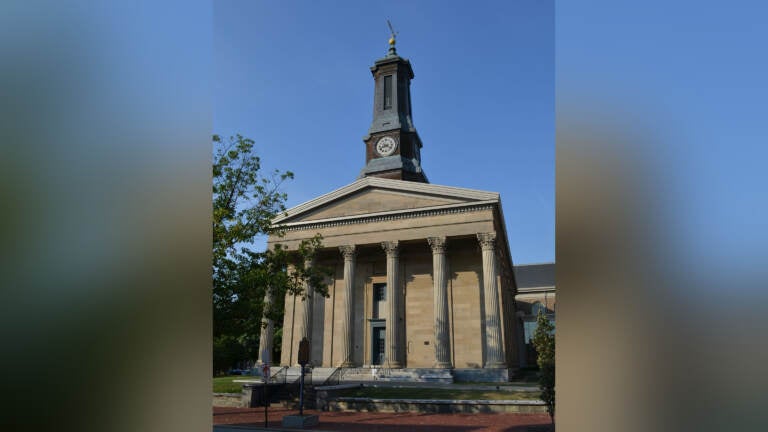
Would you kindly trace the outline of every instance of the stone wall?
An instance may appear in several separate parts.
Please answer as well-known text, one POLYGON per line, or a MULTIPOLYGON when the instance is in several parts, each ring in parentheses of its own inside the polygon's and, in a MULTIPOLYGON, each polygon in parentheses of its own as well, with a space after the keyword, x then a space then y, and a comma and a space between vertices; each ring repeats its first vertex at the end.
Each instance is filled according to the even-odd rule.
POLYGON ((213 393, 213 398, 212 405, 215 407, 243 407, 247 406, 244 402, 242 393, 213 393))
POLYGON ((326 406, 328 411, 358 411, 381 412, 410 412, 433 413, 547 413, 547 407, 543 401, 516 400, 430 400, 408 399, 387 399, 353 398, 341 397, 327 401, 326 406))

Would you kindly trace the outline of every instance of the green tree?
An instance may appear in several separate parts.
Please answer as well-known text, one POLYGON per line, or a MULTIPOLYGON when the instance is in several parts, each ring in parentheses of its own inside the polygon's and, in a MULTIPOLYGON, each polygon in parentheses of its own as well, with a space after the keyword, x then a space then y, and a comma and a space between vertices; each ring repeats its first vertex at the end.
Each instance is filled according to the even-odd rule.
POLYGON ((237 361, 256 357, 263 315, 278 323, 282 322, 283 300, 286 292, 305 297, 304 286, 308 283, 318 293, 327 297, 327 287, 324 282, 329 271, 316 267, 307 268, 304 264, 322 245, 320 235, 303 241, 296 250, 289 250, 279 244, 268 250, 253 251, 254 240, 267 235, 282 236, 271 224, 274 217, 285 210, 286 194, 281 191, 282 184, 293 177, 293 172, 276 170, 265 175, 261 171, 261 159, 254 154, 254 141, 239 135, 224 139, 214 134, 213 185, 213 260, 212 264, 214 323, 214 371, 222 371, 230 367, 237 361), (266 287, 270 287, 275 301, 269 310, 265 310, 263 301, 266 287), (294 271, 287 273, 289 266, 294 271))
POLYGON ((540 310, 537 319, 537 326, 532 339, 533 344, 537 352, 537 363, 540 371, 539 380, 539 386, 541 390, 541 399, 545 402, 552 421, 554 424, 555 404, 555 343, 554 328, 549 320, 544 313, 540 310))

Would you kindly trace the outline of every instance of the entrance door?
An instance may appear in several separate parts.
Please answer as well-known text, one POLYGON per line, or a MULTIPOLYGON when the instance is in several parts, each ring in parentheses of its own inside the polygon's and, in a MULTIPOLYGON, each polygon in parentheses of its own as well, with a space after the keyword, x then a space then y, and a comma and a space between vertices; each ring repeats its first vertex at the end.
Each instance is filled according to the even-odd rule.
POLYGON ((384 363, 385 347, 385 331, 386 331, 384 326, 373 327, 372 348, 372 364, 377 365, 381 365, 384 363))

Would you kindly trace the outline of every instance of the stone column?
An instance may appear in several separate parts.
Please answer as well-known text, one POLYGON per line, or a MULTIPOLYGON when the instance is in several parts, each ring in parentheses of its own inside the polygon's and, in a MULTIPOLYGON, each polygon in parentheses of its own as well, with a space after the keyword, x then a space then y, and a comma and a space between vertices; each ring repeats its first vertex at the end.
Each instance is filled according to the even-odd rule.
POLYGON ((353 300, 354 290, 355 264, 356 250, 354 245, 339 246, 339 248, 344 258, 344 279, 345 283, 344 296, 344 318, 342 323, 341 336, 342 340, 341 347, 341 358, 342 360, 341 367, 352 367, 353 337, 353 311, 354 305, 353 300))
MULTIPOLYGON (((311 343, 312 337, 312 321, 314 292, 314 288, 308 283, 304 284, 305 295, 302 301, 302 330, 298 340, 302 340, 305 336, 311 343)), ((305 269, 314 266, 314 258, 310 258, 305 261, 305 269)))
POLYGON ((435 327, 435 368, 451 368, 449 325, 448 308, 447 282, 446 243, 446 237, 429 237, 427 240, 432 250, 433 256, 434 311, 435 327))
MULTIPOLYGON (((274 324, 272 320, 267 318, 263 313, 262 319, 262 323, 259 346, 259 356, 258 363, 261 364, 268 363, 273 364, 276 362, 271 358, 273 350, 273 346, 274 324), (266 349, 268 359, 263 358, 263 354, 266 349)), ((264 306, 263 304, 264 313, 268 312, 271 308, 273 301, 271 289, 267 287, 264 298, 264 306)))
POLYGON ((399 341, 400 340, 398 314, 400 307, 400 299, 399 254, 399 241, 388 241, 381 244, 386 253, 387 261, 387 300, 388 310, 386 320, 386 326, 385 337, 386 341, 385 350, 385 361, 390 368, 402 368, 399 341))
POLYGON ((482 251, 484 290, 485 322, 486 335, 485 352, 485 356, 486 362, 485 367, 490 368, 502 368, 506 367, 503 350, 501 335, 499 303, 497 284, 497 269, 495 247, 496 233, 478 233, 477 237, 480 243, 482 251))

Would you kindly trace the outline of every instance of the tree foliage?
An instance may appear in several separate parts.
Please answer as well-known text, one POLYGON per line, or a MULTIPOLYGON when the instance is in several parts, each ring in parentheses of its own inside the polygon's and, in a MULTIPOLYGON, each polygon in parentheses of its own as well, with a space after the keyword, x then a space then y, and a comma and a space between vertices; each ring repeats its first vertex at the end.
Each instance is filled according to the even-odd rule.
POLYGON ((238 257, 237 246, 242 243, 251 243, 256 236, 272 232, 271 221, 274 216, 285 209, 286 194, 279 189, 285 180, 293 178, 293 173, 289 171, 282 172, 276 170, 266 176, 262 175, 260 158, 253 153, 254 141, 239 135, 231 137, 225 142, 219 135, 214 135, 213 140, 215 151, 213 166, 213 239, 214 271, 224 268, 229 269, 225 264, 238 257))
POLYGON ((534 333, 532 340, 537 352, 537 363, 540 370, 539 383, 541 391, 541 398, 547 405, 548 411, 554 423, 555 403, 555 343, 554 328, 549 320, 544 313, 540 310, 537 319, 537 327, 534 333))
POLYGON ((282 322, 283 304, 285 292, 300 296, 307 296, 304 288, 307 284, 322 295, 327 296, 327 286, 324 282, 328 273, 325 269, 305 265, 322 245, 320 235, 303 241, 296 250, 289 250, 279 244, 265 251, 253 250, 253 241, 266 235, 281 236, 281 232, 272 226, 272 219, 285 210, 286 194, 281 191, 282 184, 293 177, 293 172, 276 170, 266 174, 261 173, 261 159, 254 154, 254 141, 239 135, 226 139, 214 134, 213 185, 213 264, 214 351, 215 370, 228 369, 234 361, 256 357, 263 315, 278 324, 282 322), (267 287, 272 291, 273 303, 269 310, 263 306, 267 287), (235 344, 240 344, 244 349, 238 350, 235 344))

